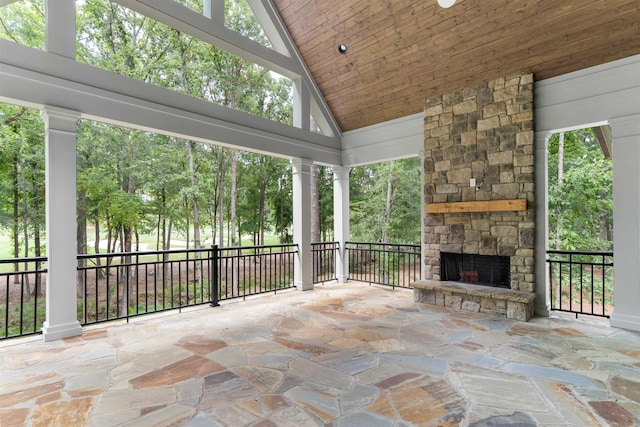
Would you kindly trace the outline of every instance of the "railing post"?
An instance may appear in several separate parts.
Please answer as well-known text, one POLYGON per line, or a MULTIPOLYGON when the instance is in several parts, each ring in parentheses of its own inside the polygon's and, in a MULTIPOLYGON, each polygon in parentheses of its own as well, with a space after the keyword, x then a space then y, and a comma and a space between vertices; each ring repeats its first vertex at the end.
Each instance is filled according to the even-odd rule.
POLYGON ((211 301, 210 306, 215 307, 219 306, 218 282, 219 274, 219 265, 218 246, 214 244, 211 249, 211 254, 209 258, 210 272, 210 288, 211 301))

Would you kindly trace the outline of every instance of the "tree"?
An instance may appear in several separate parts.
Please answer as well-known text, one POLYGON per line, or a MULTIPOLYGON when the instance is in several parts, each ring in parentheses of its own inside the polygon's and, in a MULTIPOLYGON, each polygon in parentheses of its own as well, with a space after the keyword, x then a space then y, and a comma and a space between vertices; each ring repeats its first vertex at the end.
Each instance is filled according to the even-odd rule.
POLYGON ((610 158, 605 158, 599 145, 591 129, 585 129, 565 133, 563 144, 557 134, 549 140, 549 162, 548 166, 549 180, 549 217, 550 239, 549 246, 567 250, 612 250, 611 234, 613 213, 612 190, 612 164, 610 158), (561 167, 559 159, 563 159, 561 167))
POLYGON ((410 158, 372 165, 360 166, 353 169, 351 173, 350 186, 351 210, 351 232, 353 240, 377 242, 416 243, 420 241, 420 158, 410 158))

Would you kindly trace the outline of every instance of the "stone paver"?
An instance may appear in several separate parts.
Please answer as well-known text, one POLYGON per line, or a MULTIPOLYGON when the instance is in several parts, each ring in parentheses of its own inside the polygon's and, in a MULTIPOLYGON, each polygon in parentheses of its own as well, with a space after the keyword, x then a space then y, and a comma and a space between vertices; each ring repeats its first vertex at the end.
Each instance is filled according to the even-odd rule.
POLYGON ((640 424, 640 334, 608 327, 606 321, 563 318, 535 318, 528 323, 492 318, 489 314, 453 312, 446 308, 415 304, 412 291, 352 283, 323 285, 312 292, 285 292, 241 302, 228 302, 215 309, 208 308, 87 329, 83 336, 51 343, 33 339, 6 341, 0 345, 0 426, 19 425, 130 426, 145 425, 224 426, 389 426, 604 425, 630 426, 640 424))

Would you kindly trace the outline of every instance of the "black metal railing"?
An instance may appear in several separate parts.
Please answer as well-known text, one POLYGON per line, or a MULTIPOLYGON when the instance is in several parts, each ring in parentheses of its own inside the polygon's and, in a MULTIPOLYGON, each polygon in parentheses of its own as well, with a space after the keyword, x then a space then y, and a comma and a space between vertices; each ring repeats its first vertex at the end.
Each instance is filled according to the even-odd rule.
POLYGON ((85 325, 176 309, 203 304, 217 304, 217 247, 197 249, 78 255, 78 318, 81 324, 85 325))
POLYGON ((0 313, 0 339, 23 336, 41 333, 41 326, 45 319, 46 301, 44 295, 47 274, 46 257, 29 257, 31 258, 0 259, 0 288, 1 292, 0 313))
POLYGON ((273 292, 294 287, 294 261, 299 247, 294 244, 285 244, 283 245, 275 245, 223 248, 219 250, 219 270, 220 278, 219 299, 222 300, 255 295, 267 292, 273 292))
POLYGON ((349 262, 349 279, 391 286, 410 288, 412 282, 420 279, 420 244, 402 244, 355 242, 347 242, 346 246, 349 262))
POLYGON ((580 314, 609 317, 613 310, 613 252, 598 252, 547 250, 547 261, 549 269, 550 297, 552 310, 575 313, 576 317, 580 314))
POLYGON ((337 280, 336 273, 336 256, 338 255, 339 247, 339 242, 316 242, 311 244, 312 248, 312 279, 314 284, 337 280))
MULTIPOLYGON (((294 262, 299 249, 295 244, 223 248, 212 247, 199 249, 77 255, 77 317, 82 325, 87 325, 205 304, 216 306, 219 301, 287 289, 294 287, 294 262)), ((46 315, 46 257, 0 260, 0 298, 0 339, 38 333, 46 315)), ((420 277, 420 245, 411 245, 349 242, 346 246, 351 267, 350 279, 393 286, 407 287, 420 277)), ((321 283, 336 279, 335 265, 339 247, 338 242, 312 243, 313 283, 321 283)))

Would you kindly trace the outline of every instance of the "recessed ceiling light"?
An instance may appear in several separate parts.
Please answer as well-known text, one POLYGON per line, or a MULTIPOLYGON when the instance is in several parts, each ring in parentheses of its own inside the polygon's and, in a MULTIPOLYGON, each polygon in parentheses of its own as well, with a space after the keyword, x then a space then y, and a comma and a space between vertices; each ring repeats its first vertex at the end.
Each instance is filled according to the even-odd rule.
POLYGON ((438 5, 442 7, 443 8, 448 8, 454 5, 456 1, 457 0, 437 0, 438 5))
POLYGON ((338 52, 342 54, 346 54, 347 50, 347 46, 344 44, 339 44, 338 47, 338 52))

